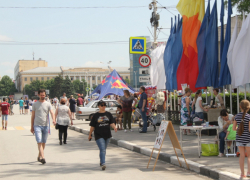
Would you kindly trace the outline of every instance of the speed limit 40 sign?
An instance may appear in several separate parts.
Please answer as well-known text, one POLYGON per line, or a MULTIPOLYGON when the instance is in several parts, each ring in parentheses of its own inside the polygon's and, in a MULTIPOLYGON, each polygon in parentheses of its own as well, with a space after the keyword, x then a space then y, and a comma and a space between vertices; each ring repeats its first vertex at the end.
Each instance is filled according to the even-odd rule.
POLYGON ((151 63, 151 59, 148 55, 144 54, 145 55, 140 56, 139 60, 139 64, 143 67, 148 67, 151 63))

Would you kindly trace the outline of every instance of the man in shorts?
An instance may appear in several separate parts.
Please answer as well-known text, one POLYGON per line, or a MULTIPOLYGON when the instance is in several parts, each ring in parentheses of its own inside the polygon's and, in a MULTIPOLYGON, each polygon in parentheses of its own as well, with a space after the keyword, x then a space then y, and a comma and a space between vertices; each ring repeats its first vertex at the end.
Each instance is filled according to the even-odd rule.
POLYGON ((24 100, 23 102, 23 98, 22 96, 20 101, 19 99, 19 106, 20 114, 23 114, 24 114, 23 110, 24 100), (21 112, 22 112, 23 113, 21 113, 21 112))
POLYGON ((7 130, 7 124, 8 116, 10 112, 10 104, 5 101, 7 101, 6 98, 3 98, 3 101, 0 105, 0 113, 1 111, 0 117, 2 113, 2 130, 5 130, 3 129, 7 130), (5 123, 5 127, 4 125, 5 123))
POLYGON ((37 160, 43 164, 45 164, 46 163, 44 155, 44 152, 45 144, 47 140, 49 128, 49 121, 47 117, 48 117, 50 111, 51 116, 53 120, 53 124, 55 125, 56 123, 54 113, 53 113, 51 104, 45 100, 46 93, 44 89, 42 89, 38 91, 38 95, 40 99, 39 101, 35 102, 32 106, 31 126, 31 133, 35 134, 36 139, 38 146, 39 152, 37 160))

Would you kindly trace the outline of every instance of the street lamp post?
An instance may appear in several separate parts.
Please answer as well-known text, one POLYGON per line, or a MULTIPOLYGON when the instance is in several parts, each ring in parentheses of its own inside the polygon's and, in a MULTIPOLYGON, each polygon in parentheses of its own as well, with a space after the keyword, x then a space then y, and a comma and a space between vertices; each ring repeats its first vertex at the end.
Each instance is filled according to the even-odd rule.
MULTIPOLYGON (((112 61, 108 61, 110 62, 107 62, 109 73, 112 72, 110 70, 110 66, 108 65, 110 65, 112 61)), ((100 63, 105 64, 107 63, 100 62, 100 63)))
POLYGON ((134 71, 135 75, 135 85, 137 91, 137 73, 136 75, 137 71, 134 71))

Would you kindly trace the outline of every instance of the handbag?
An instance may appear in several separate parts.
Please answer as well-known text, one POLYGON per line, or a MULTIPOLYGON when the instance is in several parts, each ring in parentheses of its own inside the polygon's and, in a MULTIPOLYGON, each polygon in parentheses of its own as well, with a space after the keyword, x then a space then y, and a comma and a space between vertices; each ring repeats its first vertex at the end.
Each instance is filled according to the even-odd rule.
POLYGON ((201 144, 202 156, 218 156, 219 153, 218 144, 201 144))
POLYGON ((59 127, 58 123, 56 123, 55 128, 55 129, 59 129, 59 127))

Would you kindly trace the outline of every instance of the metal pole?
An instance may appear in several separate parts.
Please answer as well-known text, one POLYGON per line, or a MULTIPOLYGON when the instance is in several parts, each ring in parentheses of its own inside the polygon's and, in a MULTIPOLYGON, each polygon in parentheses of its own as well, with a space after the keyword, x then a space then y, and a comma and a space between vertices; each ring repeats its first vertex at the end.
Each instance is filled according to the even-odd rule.
POLYGON ((247 99, 246 94, 246 84, 244 85, 245 91, 245 99, 247 99))
POLYGON ((168 103, 169 97, 167 89, 166 92, 167 98, 166 111, 164 112, 167 112, 165 116, 165 120, 168 120, 168 103))
POLYGON ((174 110, 176 110, 176 102, 175 93, 175 89, 173 94, 174 96, 174 110))
POLYGON ((237 89, 237 113, 239 113, 239 86, 237 89))
POLYGON ((208 97, 207 96, 208 90, 206 88, 206 105, 207 103, 208 97))
POLYGON ((225 108, 226 108, 226 104, 225 95, 225 86, 223 86, 223 91, 224 103, 225 108))
MULTIPOLYGON (((158 23, 154 23, 154 41, 153 48, 154 50, 157 46, 157 29, 158 23)), ((153 0, 153 4, 154 8, 153 11, 155 16, 156 16, 157 8, 157 1, 155 0, 153 0)))
POLYGON ((232 115, 232 85, 230 85, 230 112, 232 115))
POLYGON ((172 112, 172 94, 171 91, 169 97, 170 95, 170 109, 172 112))

